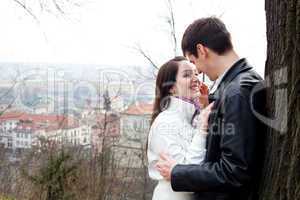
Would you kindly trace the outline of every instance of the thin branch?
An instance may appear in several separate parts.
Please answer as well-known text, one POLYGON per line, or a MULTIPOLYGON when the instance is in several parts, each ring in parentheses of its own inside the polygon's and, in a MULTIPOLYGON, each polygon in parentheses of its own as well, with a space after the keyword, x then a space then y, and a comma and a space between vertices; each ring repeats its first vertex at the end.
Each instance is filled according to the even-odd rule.
MULTIPOLYGON (((0 97, 0 101, 7 96, 8 96, 9 93, 14 89, 18 82, 19 81, 17 81, 20 75, 20 71, 18 70, 17 69, 17 74, 13 81, 13 83, 11 87, 9 87, 7 91, 0 97)), ((15 96, 11 102, 2 110, 0 112, 0 116, 4 113, 9 109, 10 109, 12 105, 13 105, 17 98, 17 96, 15 96)), ((25 81, 26 80, 21 80, 21 82, 25 81)))
POLYGON ((178 55, 177 54, 177 41, 175 25, 175 17, 174 10, 172 2, 172 0, 168 0, 167 2, 168 6, 169 16, 167 18, 167 23, 168 23, 170 27, 170 31, 171 37, 173 41, 173 45, 175 46, 173 46, 174 56, 178 55))
POLYGON ((121 88, 122 84, 120 79, 119 84, 119 86, 117 91, 115 95, 112 97, 111 96, 111 101, 112 101, 118 98, 121 94, 121 90, 122 86, 121 88))
POLYGON ((31 9, 26 6, 25 3, 18 0, 12 0, 15 2, 24 9, 27 13, 28 14, 39 24, 40 23, 37 17, 31 10, 31 9))
POLYGON ((65 17, 66 15, 66 8, 71 7, 81 7, 83 3, 77 1, 79 0, 39 0, 31 1, 30 4, 26 4, 26 0, 12 0, 19 6, 26 11, 26 13, 30 15, 38 24, 40 24, 39 17, 38 19, 37 13, 48 13, 53 15, 57 17, 65 17))
POLYGON ((44 9, 44 7, 43 0, 40 0, 39 3, 39 5, 42 12, 44 9))
POLYGON ((17 98, 16 96, 4 109, 0 111, 0 116, 4 114, 8 109, 10 109, 15 102, 17 98))
POLYGON ((57 0, 52 0, 53 3, 56 8, 61 14, 65 14, 65 13, 61 7, 57 2, 57 0))
POLYGON ((158 70, 159 69, 158 65, 155 64, 155 63, 149 54, 147 54, 141 46, 137 44, 136 46, 132 47, 132 49, 134 49, 136 51, 146 59, 146 60, 150 62, 150 63, 154 68, 158 70))
POLYGON ((0 97, 0 101, 8 95, 13 89, 16 85, 17 83, 17 77, 14 81, 12 86, 0 97))

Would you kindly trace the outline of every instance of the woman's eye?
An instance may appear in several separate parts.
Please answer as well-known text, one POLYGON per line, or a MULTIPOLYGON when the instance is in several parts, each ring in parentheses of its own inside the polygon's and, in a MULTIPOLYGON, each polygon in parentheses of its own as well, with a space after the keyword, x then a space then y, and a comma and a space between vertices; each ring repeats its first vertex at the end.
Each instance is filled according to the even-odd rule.
POLYGON ((189 73, 187 73, 182 76, 184 77, 191 77, 191 74, 189 73))

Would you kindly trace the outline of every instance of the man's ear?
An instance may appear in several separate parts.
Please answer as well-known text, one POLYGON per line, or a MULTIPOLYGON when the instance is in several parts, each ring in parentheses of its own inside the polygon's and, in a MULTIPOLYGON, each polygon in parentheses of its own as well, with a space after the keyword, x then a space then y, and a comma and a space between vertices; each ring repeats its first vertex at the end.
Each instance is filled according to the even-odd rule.
POLYGON ((205 58, 208 56, 208 51, 207 47, 204 46, 200 43, 199 43, 196 45, 198 56, 201 56, 205 58))

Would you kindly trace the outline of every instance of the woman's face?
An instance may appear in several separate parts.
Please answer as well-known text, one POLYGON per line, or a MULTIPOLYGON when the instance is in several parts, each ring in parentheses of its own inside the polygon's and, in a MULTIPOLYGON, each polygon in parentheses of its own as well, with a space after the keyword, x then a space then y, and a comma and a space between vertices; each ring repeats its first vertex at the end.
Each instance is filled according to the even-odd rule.
POLYGON ((199 83, 200 83, 197 77, 198 76, 198 72, 197 71, 196 66, 188 61, 180 61, 179 64, 178 71, 177 73, 175 86, 171 89, 173 92, 174 96, 184 97, 189 99, 193 99, 199 96, 199 83))

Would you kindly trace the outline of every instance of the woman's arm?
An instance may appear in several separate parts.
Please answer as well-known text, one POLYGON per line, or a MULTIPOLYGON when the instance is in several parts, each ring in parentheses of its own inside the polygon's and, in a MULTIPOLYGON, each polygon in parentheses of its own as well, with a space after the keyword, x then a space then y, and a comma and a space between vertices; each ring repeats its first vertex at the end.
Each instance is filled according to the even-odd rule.
POLYGON ((183 144, 183 139, 179 134, 182 129, 181 125, 183 121, 177 120, 171 122, 167 122, 167 119, 159 118, 152 126, 150 130, 148 144, 148 151, 149 173, 150 177, 154 179, 162 179, 159 173, 156 169, 155 166, 159 159, 159 153, 166 153, 172 158, 179 164, 200 164, 204 159, 206 151, 205 147, 206 141, 206 133, 202 132, 195 134, 190 145, 183 144))

